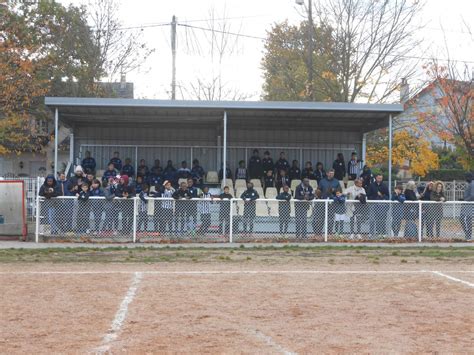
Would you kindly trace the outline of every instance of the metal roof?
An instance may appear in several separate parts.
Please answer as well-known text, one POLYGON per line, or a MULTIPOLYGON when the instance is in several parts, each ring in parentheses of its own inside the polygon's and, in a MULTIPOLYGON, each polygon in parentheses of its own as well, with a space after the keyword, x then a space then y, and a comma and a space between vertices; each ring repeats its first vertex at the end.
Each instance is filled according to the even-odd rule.
POLYGON ((371 104, 328 102, 288 102, 266 101, 214 101, 162 100, 107 98, 47 97, 44 103, 52 110, 58 108, 61 122, 71 125, 105 125, 110 124, 127 126, 137 124, 175 124, 179 122, 184 122, 200 124, 213 124, 222 120, 223 112, 227 112, 230 125, 243 125, 256 128, 276 124, 283 129, 297 125, 301 127, 324 129, 344 128, 348 130, 368 131, 388 126, 388 118, 390 114, 395 116, 404 110, 401 104, 371 104))

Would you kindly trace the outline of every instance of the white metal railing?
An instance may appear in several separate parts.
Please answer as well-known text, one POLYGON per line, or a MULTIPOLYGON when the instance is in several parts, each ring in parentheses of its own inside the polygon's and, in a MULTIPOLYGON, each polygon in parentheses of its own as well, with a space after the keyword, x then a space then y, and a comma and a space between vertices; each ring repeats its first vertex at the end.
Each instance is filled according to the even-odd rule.
POLYGON ((314 241, 329 242, 359 240, 364 241, 461 241, 472 238, 474 202, 455 202, 407 201, 403 203, 391 201, 367 201, 366 205, 350 199, 343 204, 327 200, 299 201, 281 201, 273 199, 259 199, 255 201, 208 199, 176 200, 169 198, 147 198, 145 202, 137 197, 128 199, 116 198, 109 200, 102 197, 92 197, 85 201, 80 201, 75 197, 63 197, 48 199, 37 198, 35 241, 53 239, 76 241, 105 242, 115 241, 122 242, 210 242, 293 241, 314 241))

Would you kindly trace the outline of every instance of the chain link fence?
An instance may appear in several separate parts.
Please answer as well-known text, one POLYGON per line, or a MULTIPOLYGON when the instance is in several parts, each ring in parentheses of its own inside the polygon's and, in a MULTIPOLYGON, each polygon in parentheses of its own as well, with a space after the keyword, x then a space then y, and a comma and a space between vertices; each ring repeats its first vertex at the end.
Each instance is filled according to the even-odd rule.
POLYGON ((163 198, 131 199, 117 198, 110 200, 100 197, 92 197, 85 201, 72 197, 61 197, 52 199, 37 198, 36 240, 40 241, 125 242, 283 242, 287 241, 308 242, 390 241, 397 242, 462 241, 472 238, 474 202, 453 202, 407 201, 403 203, 388 201, 368 201, 364 204, 353 200, 340 203, 329 200, 300 201, 296 200, 287 201, 260 199, 255 201, 208 199, 178 200, 163 198))

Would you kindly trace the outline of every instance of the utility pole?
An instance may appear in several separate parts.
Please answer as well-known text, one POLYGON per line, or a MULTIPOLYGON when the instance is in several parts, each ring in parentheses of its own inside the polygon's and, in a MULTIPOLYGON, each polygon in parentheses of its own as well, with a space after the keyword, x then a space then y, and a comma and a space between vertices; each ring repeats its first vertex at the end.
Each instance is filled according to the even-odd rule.
POLYGON ((177 16, 173 15, 171 25, 171 38, 172 60, 172 72, 171 93, 171 98, 172 100, 176 100, 176 28, 177 24, 176 17, 177 16))
POLYGON ((313 80, 313 29, 312 4, 312 0, 308 0, 308 27, 309 25, 308 33, 309 39, 308 48, 308 96, 311 101, 314 101, 313 80))

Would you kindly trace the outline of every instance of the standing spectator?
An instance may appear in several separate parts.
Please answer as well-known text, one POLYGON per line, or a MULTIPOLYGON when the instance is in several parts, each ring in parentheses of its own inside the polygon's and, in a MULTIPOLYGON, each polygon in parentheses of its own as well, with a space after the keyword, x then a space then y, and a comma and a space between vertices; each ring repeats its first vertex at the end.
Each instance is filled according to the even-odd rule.
POLYGON ((155 176, 159 176, 161 177, 163 173, 163 168, 161 167, 161 163, 159 159, 155 159, 154 164, 150 171, 151 175, 155 176))
POLYGON ((176 169, 173 165, 173 164, 172 160, 168 160, 167 164, 163 171, 163 180, 168 181, 173 185, 175 185, 177 181, 176 174, 176 169))
POLYGON ((346 169, 344 159, 344 157, 342 153, 338 153, 336 160, 333 163, 333 168, 335 172, 335 178, 338 180, 342 181, 344 178, 346 173, 346 169))
POLYGON ((143 188, 143 185, 146 183, 143 181, 143 177, 140 175, 138 175, 134 184, 135 193, 138 194, 140 194, 142 192, 143 188))
POLYGON ((89 232, 90 217, 91 207, 89 200, 89 184, 85 182, 81 185, 80 190, 76 195, 79 201, 78 206, 77 220, 76 227, 78 233, 84 233, 88 234, 89 232))
POLYGON ((264 179, 264 194, 266 194, 266 192, 267 188, 271 187, 275 187, 274 177, 272 169, 270 169, 266 171, 266 175, 264 179))
POLYGON ((322 179, 319 185, 318 184, 318 188, 321 192, 321 198, 324 199, 332 199, 335 195, 336 190, 341 187, 339 182, 335 177, 335 171, 332 169, 330 169, 327 174, 327 177, 322 179))
MULTIPOLYGON (((405 206, 405 215, 406 223, 405 227, 404 236, 406 238, 416 239, 418 234, 417 227, 415 221, 418 217, 418 204, 412 203, 407 203, 405 206)), ((414 181, 409 181, 406 185, 404 193, 406 201, 418 201, 418 198, 416 194, 416 185, 414 181)))
POLYGON ((314 172, 315 179, 317 180, 318 185, 319 185, 321 181, 327 177, 327 176, 322 163, 321 162, 317 162, 316 166, 316 170, 314 172))
MULTIPOLYGON (((135 197, 135 191, 133 187, 129 183, 129 178, 126 174, 119 177, 119 182, 115 190, 115 197, 120 198, 130 199, 135 197)), ((124 202, 119 204, 122 206, 123 211, 125 206, 130 206, 126 210, 122 212, 122 228, 125 233, 129 233, 132 231, 133 223, 133 212, 132 203, 124 202)))
POLYGON ((358 153, 354 152, 351 155, 351 159, 348 163, 348 165, 347 169, 349 180, 354 180, 358 178, 361 172, 361 161, 357 158, 357 154, 358 153))
POLYGON ((204 170, 200 165, 198 159, 194 159, 192 163, 193 165, 192 169, 191 170, 191 176, 194 181, 194 184, 198 187, 202 187, 203 183, 203 179, 205 175, 205 171, 204 170))
POLYGON ((145 182, 148 178, 149 174, 149 169, 146 163, 145 159, 141 159, 137 168, 137 176, 141 176, 145 182))
POLYGON ((138 217, 137 230, 144 232, 148 231, 148 206, 149 188, 150 188, 148 184, 143 184, 143 185, 139 194, 139 199, 140 199, 138 207, 138 217))
POLYGON ((278 191, 279 194, 281 189, 281 188, 286 185, 290 186, 290 180, 287 174, 286 170, 281 170, 278 175, 277 179, 276 184, 275 184, 278 191))
MULTIPOLYGON (((188 203, 189 225, 189 230, 194 231, 197 224, 197 201, 189 201, 188 203)), ((192 178, 188 178, 187 183, 188 192, 189 192, 191 199, 195 199, 199 198, 199 189, 194 186, 194 182, 192 178)))
MULTIPOLYGON (((95 235, 100 229, 100 225, 102 218, 102 213, 104 209, 103 199, 97 199, 93 201, 91 208, 93 225, 92 223, 92 230, 95 235)), ((93 179, 92 183, 90 187, 89 192, 90 197, 104 197, 104 192, 101 186, 101 182, 97 179, 93 179)))
MULTIPOLYGON (((370 233, 372 239, 377 235, 386 235, 386 223, 387 219, 388 205, 384 203, 373 203, 369 205, 370 233)), ((387 186, 383 182, 383 174, 377 174, 375 180, 369 187, 367 193, 367 197, 369 200, 378 201, 389 200, 389 191, 387 186)))
POLYGON ((254 149, 253 154, 249 161, 248 167, 249 173, 249 178, 252 179, 261 179, 263 176, 263 167, 261 158, 259 157, 259 153, 258 149, 254 149))
POLYGON ((174 192, 172 196, 176 200, 176 213, 175 217, 176 231, 178 233, 187 233, 187 213, 189 205, 188 206, 188 201, 192 198, 190 193, 188 189, 188 186, 186 182, 181 182, 179 189, 174 192))
POLYGON ((93 180, 94 180, 95 176, 92 174, 89 174, 85 175, 85 177, 84 182, 89 183, 87 184, 91 185, 93 180))
POLYGON ((304 181, 304 179, 315 180, 314 172, 312 167, 312 163, 309 161, 307 161, 303 170, 301 174, 301 177, 304 181))
POLYGON ((264 153, 264 157, 262 161, 263 171, 263 175, 266 176, 268 171, 271 170, 273 171, 274 166, 274 162, 270 155, 270 153, 269 151, 265 151, 264 153))
MULTIPOLYGON (((466 240, 468 241, 472 240, 472 222, 474 211, 474 204, 462 204, 460 217, 461 225, 463 229, 465 236, 466 240)), ((466 181, 468 184, 464 193, 463 197, 463 201, 468 202, 474 201, 474 177, 472 173, 466 173, 466 181)))
POLYGON ((293 160, 292 163, 292 165, 289 171, 289 176, 290 182, 294 180, 300 180, 301 178, 301 171, 300 169, 298 160, 293 160))
POLYGON ((162 186, 162 182, 163 170, 161 166, 160 165, 160 160, 156 159, 154 165, 150 171, 149 177, 148 178, 146 182, 151 186, 156 186, 160 187, 158 189, 160 190, 162 186))
POLYGON ((175 190, 173 189, 171 181, 166 180, 163 184, 164 188, 160 195, 163 199, 161 202, 161 213, 158 217, 160 220, 160 233, 164 234, 167 232, 171 234, 173 233, 173 209, 174 203, 169 199, 174 198, 175 190))
POLYGON ((245 166, 245 161, 240 159, 238 168, 236 170, 235 175, 235 179, 243 179, 247 181, 249 180, 248 172, 245 166))
MULTIPOLYGON (((226 174, 225 178, 228 179, 232 179, 232 172, 228 165, 228 163, 226 163, 226 174)), ((220 183, 221 182, 223 178, 223 171, 222 166, 218 173, 218 177, 220 183)))
MULTIPOLYGON (((426 234, 429 238, 433 238, 433 233, 434 221, 433 217, 432 210, 433 205, 429 203, 422 203, 422 236, 424 230, 426 230, 426 234)), ((433 182, 431 181, 426 184, 426 185, 420 195, 420 201, 431 201, 431 194, 433 190, 433 182)))
MULTIPOLYGON (((337 235, 340 235, 344 233, 344 224, 346 217, 346 205, 345 207, 346 198, 343 194, 341 189, 342 188, 338 187, 335 192, 335 196, 332 197, 333 201, 335 217, 335 230, 337 235)), ((330 227, 332 230, 332 225, 330 227)))
POLYGON ((102 177, 102 183, 107 182, 111 179, 110 178, 114 179, 117 175, 117 172, 113 163, 109 163, 108 166, 107 170, 104 173, 102 177))
POLYGON ((63 172, 59 174, 59 178, 57 181, 57 182, 59 185, 61 192, 61 196, 70 196, 69 192, 67 188, 67 184, 68 182, 65 174, 63 172))
POLYGON ((197 209, 200 215, 201 223, 198 233, 200 235, 205 235, 208 231, 211 224, 211 208, 212 196, 209 192, 209 186, 204 186, 201 193, 200 200, 198 203, 197 209))
POLYGON ((288 174, 290 167, 289 163, 286 159, 285 154, 284 152, 280 152, 280 156, 276 163, 275 162, 275 167, 277 176, 281 176, 279 175, 282 170, 285 171, 286 174, 284 175, 288 174))
POLYGON ((243 223, 244 234, 249 236, 253 233, 254 225, 254 220, 256 216, 256 201, 259 197, 257 192, 254 188, 253 184, 249 182, 247 185, 247 189, 241 194, 240 198, 244 200, 243 223))
POLYGON ((438 239, 440 236, 441 224, 443 217, 443 207, 442 203, 446 201, 444 193, 444 186, 441 181, 437 181, 434 185, 433 190, 430 195, 431 201, 439 202, 431 205, 431 209, 432 215, 427 218, 432 218, 434 226, 435 231, 435 235, 438 239))
POLYGON ((288 230, 288 226, 290 221, 290 201, 292 197, 288 185, 283 185, 282 190, 277 196, 276 199, 282 202, 278 202, 279 218, 279 228, 280 234, 287 234, 288 230))
POLYGON ((403 193, 403 188, 401 185, 397 185, 394 189, 394 192, 391 200, 395 202, 391 204, 392 208, 392 223, 391 227, 393 232, 393 237, 398 237, 401 227, 401 223, 404 216, 404 207, 403 203, 404 203, 406 199, 403 193))
POLYGON ((354 180, 354 185, 350 187, 346 191, 346 195, 348 200, 355 200, 359 202, 351 203, 347 208, 350 219, 350 239, 353 239, 355 235, 359 240, 361 238, 362 228, 361 229, 362 224, 366 219, 367 214, 366 211, 366 191, 362 186, 363 182, 361 178, 354 180))
POLYGON ((113 153, 113 157, 110 159, 109 164, 113 164, 115 169, 119 172, 122 170, 122 161, 119 157, 119 151, 118 153, 117 151, 113 153))
POLYGON ((125 163, 122 168, 120 174, 122 175, 126 175, 133 178, 135 175, 135 170, 131 162, 131 160, 130 158, 126 158, 125 161, 125 163))
POLYGON ((96 161, 95 160, 91 155, 90 151, 86 151, 85 153, 85 157, 82 161, 82 166, 85 172, 95 174, 96 165, 96 161))
MULTIPOLYGON (((52 200, 51 199, 62 195, 61 194, 60 187, 55 178, 54 175, 48 175, 45 180, 39 191, 39 195, 47 199, 46 207, 46 212, 48 223, 51 229, 51 234, 54 235, 58 234, 59 230, 56 221, 56 214, 58 207, 58 201, 52 200)), ((70 211, 62 211, 63 213, 70 211)))
POLYGON ((310 206, 310 201, 314 199, 313 189, 309 184, 309 178, 304 178, 301 184, 296 188, 295 195, 295 199, 300 200, 295 203, 295 213, 296 235, 296 239, 302 238, 303 240, 306 236, 307 224, 307 212, 310 206))
POLYGON ((219 203, 219 234, 224 236, 225 235, 229 235, 230 231, 230 211, 231 199, 234 197, 230 194, 230 190, 228 186, 225 186, 223 192, 218 197, 223 201, 219 203))
POLYGON ((360 177, 363 181, 363 187, 366 191, 367 192, 368 191, 370 186, 374 181, 374 179, 370 168, 366 165, 364 165, 360 177))
POLYGON ((74 175, 68 179, 67 185, 67 189, 69 193, 70 196, 76 196, 78 192, 79 193, 81 184, 85 178, 83 169, 79 164, 74 170, 74 175))

